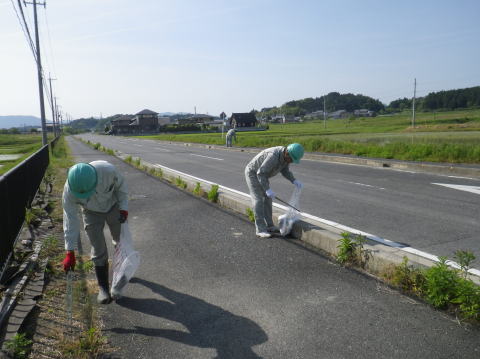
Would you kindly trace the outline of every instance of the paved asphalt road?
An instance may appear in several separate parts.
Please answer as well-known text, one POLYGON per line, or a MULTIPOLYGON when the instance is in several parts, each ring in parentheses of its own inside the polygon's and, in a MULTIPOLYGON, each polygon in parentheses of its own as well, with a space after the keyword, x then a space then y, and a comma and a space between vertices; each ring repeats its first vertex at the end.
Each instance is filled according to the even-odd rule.
POLYGON ((290 241, 278 238, 265 240, 256 239, 253 225, 240 217, 149 176, 108 155, 93 150, 78 141, 69 140, 76 161, 109 160, 123 172, 130 189, 130 213, 129 222, 134 238, 134 244, 142 259, 140 268, 126 289, 125 297, 101 309, 106 334, 122 358, 219 358, 223 359, 282 358, 480 358, 480 330, 462 326, 446 315, 386 287, 373 279, 341 267, 290 241))
MULTIPOLYGON (((445 176, 328 162, 304 160, 300 165, 292 165, 292 171, 305 185, 301 201, 301 208, 304 212, 348 226, 387 239, 407 244, 415 248, 437 255, 445 255, 451 258, 456 249, 471 250, 480 257, 480 179, 456 178, 445 176), (452 188, 444 185, 463 185, 478 192, 474 193, 452 188)), ((243 174, 244 167, 254 155, 249 153, 193 147, 187 147, 182 144, 123 137, 105 136, 87 134, 81 136, 93 142, 99 142, 110 148, 115 149, 150 162, 160 164, 229 187, 248 193, 243 174)), ((292 190, 291 184, 279 175, 271 179, 272 188, 283 198, 288 200, 292 190)), ((480 258, 475 263, 476 268, 480 267, 480 258)))

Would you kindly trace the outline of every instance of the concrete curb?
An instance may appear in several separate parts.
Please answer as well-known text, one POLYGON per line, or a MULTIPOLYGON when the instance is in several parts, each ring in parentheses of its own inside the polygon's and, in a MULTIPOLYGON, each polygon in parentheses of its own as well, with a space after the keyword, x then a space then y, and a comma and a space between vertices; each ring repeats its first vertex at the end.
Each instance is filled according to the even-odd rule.
MULTIPOLYGON (((383 240, 373 237, 367 237, 364 249, 368 254, 368 258, 363 269, 369 273, 377 276, 402 263, 404 257, 408 258, 409 265, 418 268, 424 268, 432 266, 439 261, 437 257, 394 242, 387 246, 383 240)), ((290 235, 296 239, 313 247, 333 257, 338 254, 338 246, 341 235, 345 230, 316 219, 306 213, 302 213, 302 220, 296 222, 290 235)), ((210 191, 211 187, 216 184, 164 166, 147 162, 140 159, 140 165, 147 170, 154 169, 161 169, 163 178, 174 184, 178 177, 186 183, 186 189, 191 193, 198 183, 204 192, 210 191)), ((247 210, 251 205, 249 196, 238 191, 219 185, 217 204, 246 217, 247 210)), ((287 207, 274 203, 273 214, 274 221, 278 223, 278 217, 286 211, 287 207)), ((471 268, 469 278, 478 285, 480 285, 480 271, 471 268)), ((124 160, 129 156, 115 150, 117 157, 124 160)), ((458 264, 448 260, 449 265, 458 269, 458 264)))

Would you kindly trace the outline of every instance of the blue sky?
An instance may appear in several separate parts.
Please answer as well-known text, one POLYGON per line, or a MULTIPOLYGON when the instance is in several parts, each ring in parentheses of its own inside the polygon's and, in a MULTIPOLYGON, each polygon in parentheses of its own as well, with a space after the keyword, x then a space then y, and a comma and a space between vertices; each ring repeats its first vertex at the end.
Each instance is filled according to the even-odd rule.
MULTIPOLYGON (((321 96, 331 91, 359 93, 379 99, 386 104, 395 99, 413 96, 413 80, 417 78, 417 95, 422 96, 434 91, 480 85, 480 27, 478 19, 480 0, 419 0, 415 1, 359 0, 314 1, 300 0, 167 0, 47 0, 47 8, 38 8, 41 32, 43 68, 54 78, 54 90, 62 110, 74 118, 137 112, 145 108, 161 112, 193 112, 214 114, 249 111, 282 104, 290 100, 321 96)), ((35 63, 12 5, 18 0, 0 0, 0 115, 39 115, 38 90, 35 63)), ((32 26, 34 13, 30 7, 24 9, 32 26)), ((47 106, 47 119, 51 113, 47 106)))

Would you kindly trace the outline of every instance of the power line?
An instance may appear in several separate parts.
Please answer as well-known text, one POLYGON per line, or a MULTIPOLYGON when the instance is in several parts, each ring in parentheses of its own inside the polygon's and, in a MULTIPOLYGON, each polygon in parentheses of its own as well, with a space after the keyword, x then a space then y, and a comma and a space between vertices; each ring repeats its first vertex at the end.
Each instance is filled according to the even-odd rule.
POLYGON ((20 0, 18 0, 19 8, 22 18, 21 20, 13 0, 11 0, 12 5, 23 32, 26 38, 31 50, 35 60, 37 62, 36 57, 34 45, 25 18, 23 10, 21 5, 20 0), (22 21, 23 18, 23 23, 22 21))

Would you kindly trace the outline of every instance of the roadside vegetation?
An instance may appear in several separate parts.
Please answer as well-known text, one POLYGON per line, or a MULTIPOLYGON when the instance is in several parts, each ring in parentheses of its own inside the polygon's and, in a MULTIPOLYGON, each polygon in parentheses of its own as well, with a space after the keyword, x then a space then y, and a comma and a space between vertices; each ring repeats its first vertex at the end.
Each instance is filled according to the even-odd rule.
MULTIPOLYGON (((268 147, 296 142, 301 143, 307 151, 403 160, 459 163, 480 163, 480 109, 437 112, 429 112, 417 113, 415 127, 412 127, 411 112, 408 111, 398 114, 364 118, 327 119, 325 129, 323 119, 312 120, 299 123, 269 124, 267 131, 237 132, 236 147, 268 147)), ((224 145, 225 140, 220 133, 192 133, 190 134, 163 134, 138 137, 160 140, 224 145)))
MULTIPOLYGON (((467 277, 472 262, 477 258, 471 251, 457 250, 453 258, 459 265, 460 269, 455 269, 449 266, 447 257, 439 257, 439 262, 428 268, 415 267, 409 264, 408 258, 404 256, 402 264, 396 266, 392 265, 389 269, 380 274, 381 278, 398 289, 407 294, 415 296, 425 301, 437 309, 445 310, 454 315, 460 320, 480 324, 480 287, 467 277)), ((364 248, 365 238, 344 232, 338 244, 338 253, 336 259, 340 264, 365 269, 369 259, 369 251, 364 248)))

